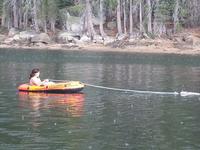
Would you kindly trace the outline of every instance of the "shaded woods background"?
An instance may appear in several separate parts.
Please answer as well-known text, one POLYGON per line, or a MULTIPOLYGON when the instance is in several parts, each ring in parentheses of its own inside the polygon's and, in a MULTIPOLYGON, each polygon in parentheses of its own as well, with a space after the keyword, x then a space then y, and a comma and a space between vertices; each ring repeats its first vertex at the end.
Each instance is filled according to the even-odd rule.
POLYGON ((13 27, 23 30, 34 30, 38 32, 46 32, 55 33, 59 30, 74 31, 90 36, 99 35, 103 36, 110 35, 112 36, 126 34, 130 37, 145 36, 152 37, 164 35, 169 35, 179 31, 183 27, 197 27, 200 23, 200 1, 196 0, 120 0, 50 0, 0 0, 1 26, 9 29, 13 27))

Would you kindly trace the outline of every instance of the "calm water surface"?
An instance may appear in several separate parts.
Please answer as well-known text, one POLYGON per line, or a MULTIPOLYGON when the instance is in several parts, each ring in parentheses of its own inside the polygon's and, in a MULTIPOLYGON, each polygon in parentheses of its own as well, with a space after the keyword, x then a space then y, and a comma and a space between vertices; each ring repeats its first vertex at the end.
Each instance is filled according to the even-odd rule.
POLYGON ((200 96, 189 96, 185 97, 170 95, 139 94, 135 93, 114 91, 89 87, 84 88, 83 93, 75 94, 69 94, 19 93, 15 88, 22 83, 27 82, 29 74, 32 68, 40 68, 41 72, 41 78, 77 80, 87 83, 104 86, 140 90, 160 91, 165 92, 172 91, 179 91, 183 90, 193 92, 200 92, 200 57, 178 56, 170 55, 166 56, 119 53, 74 52, 54 51, 8 50, 0 49, 0 149, 5 150, 31 150, 66 150, 119 150, 123 149, 132 150, 196 150, 200 149, 200 96))

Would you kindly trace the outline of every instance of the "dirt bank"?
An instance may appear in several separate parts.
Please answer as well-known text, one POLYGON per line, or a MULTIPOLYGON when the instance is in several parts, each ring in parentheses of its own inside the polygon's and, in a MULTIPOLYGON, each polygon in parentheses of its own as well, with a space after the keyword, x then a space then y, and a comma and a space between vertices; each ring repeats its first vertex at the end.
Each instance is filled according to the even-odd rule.
POLYGON ((190 30, 185 30, 181 32, 180 32, 172 37, 151 39, 130 39, 116 40, 108 45, 89 42, 85 43, 79 43, 59 44, 55 42, 50 42, 47 44, 39 44, 35 45, 31 44, 23 44, 15 43, 17 42, 7 44, 3 43, 0 44, 0 48, 5 48, 26 49, 37 49, 41 50, 45 49, 52 50, 79 51, 84 51, 105 52, 119 52, 136 53, 140 53, 167 54, 189 55, 200 55, 200 28, 196 29, 190 30))
MULTIPOLYGON (((103 52, 118 52, 135 53, 139 53, 158 54, 169 54, 188 55, 200 55, 200 47, 190 48, 178 48, 174 46, 172 42, 168 42, 164 41, 163 42, 161 45, 157 45, 158 41, 154 41, 153 44, 147 46, 145 45, 128 46, 124 48, 114 48, 109 46, 105 46, 101 44, 89 43, 76 46, 72 46, 72 47, 65 44, 51 44, 40 46, 28 46, 10 45, 2 44, 1 43, 0 48, 22 49, 28 49, 35 50, 33 49, 46 50, 55 50, 74 51, 84 51, 103 52)), ((162 42, 162 40, 159 41, 162 42)))

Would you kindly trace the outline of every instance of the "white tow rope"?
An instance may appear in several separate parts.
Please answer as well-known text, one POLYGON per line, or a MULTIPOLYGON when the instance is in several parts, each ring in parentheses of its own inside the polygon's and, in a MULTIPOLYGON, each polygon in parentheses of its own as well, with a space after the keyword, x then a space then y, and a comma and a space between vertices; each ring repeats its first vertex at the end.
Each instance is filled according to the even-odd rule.
POLYGON ((163 92, 151 91, 147 91, 133 90, 128 89, 114 88, 102 86, 95 85, 86 83, 84 83, 86 86, 98 88, 103 89, 111 90, 116 91, 127 92, 131 92, 143 94, 150 94, 165 95, 179 95, 179 93, 177 92, 163 92))
MULTIPOLYGON (((101 89, 105 89, 115 91, 126 92, 130 92, 142 94, 149 94, 164 95, 175 95, 175 96, 179 95, 183 97, 190 96, 200 96, 200 93, 192 92, 183 91, 179 92, 165 92, 151 91, 147 91, 135 90, 127 89, 117 88, 102 86, 92 84, 81 82, 85 85, 89 87, 92 87, 101 89)), ((59 82, 66 82, 69 80, 59 80, 49 79, 50 81, 59 82)))

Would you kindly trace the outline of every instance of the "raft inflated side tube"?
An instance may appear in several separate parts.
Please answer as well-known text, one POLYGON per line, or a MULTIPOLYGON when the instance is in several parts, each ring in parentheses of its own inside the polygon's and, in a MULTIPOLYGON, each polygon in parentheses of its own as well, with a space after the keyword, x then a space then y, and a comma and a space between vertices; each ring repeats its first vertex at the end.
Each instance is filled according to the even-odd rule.
POLYGON ((32 92, 40 92, 57 93, 75 93, 79 92, 83 89, 85 85, 82 83, 78 81, 66 81, 68 82, 57 83, 53 83, 45 85, 37 86, 28 84, 28 83, 20 85, 18 88, 19 91, 32 92))

